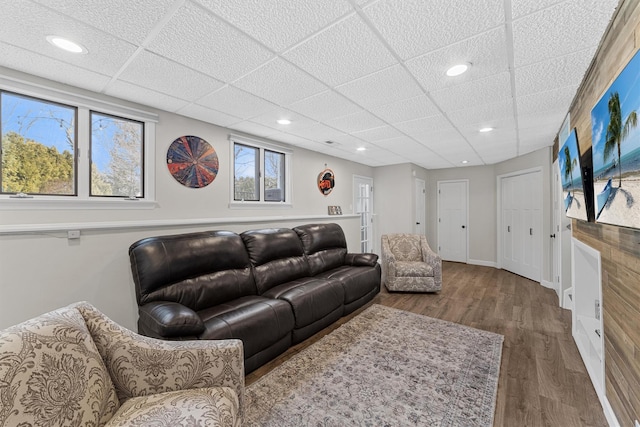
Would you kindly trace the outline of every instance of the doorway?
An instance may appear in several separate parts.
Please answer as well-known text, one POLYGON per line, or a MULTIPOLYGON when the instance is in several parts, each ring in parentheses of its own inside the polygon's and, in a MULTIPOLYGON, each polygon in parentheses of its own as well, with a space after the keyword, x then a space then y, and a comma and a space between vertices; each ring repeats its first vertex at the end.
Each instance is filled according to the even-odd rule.
POLYGON ((438 251, 443 260, 467 263, 468 256, 468 180, 458 180, 454 181, 438 181, 437 185, 438 189, 438 221, 437 225, 438 233, 438 251))
POLYGON ((373 223, 373 178, 355 175, 353 178, 354 213, 360 215, 360 249, 362 253, 374 252, 373 223))
POLYGON ((426 184, 424 180, 417 178, 415 180, 415 219, 414 234, 425 235, 426 231, 426 184))
POLYGON ((499 267, 540 283, 542 267, 542 171, 538 170, 517 172, 513 174, 498 177, 499 210, 500 225, 499 230, 499 267))

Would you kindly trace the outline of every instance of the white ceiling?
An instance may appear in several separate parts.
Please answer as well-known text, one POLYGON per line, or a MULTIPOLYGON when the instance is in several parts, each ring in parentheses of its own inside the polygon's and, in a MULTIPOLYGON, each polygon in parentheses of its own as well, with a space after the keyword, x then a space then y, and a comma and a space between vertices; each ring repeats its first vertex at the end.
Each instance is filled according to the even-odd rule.
POLYGON ((374 166, 411 162, 429 169, 475 165, 492 164, 551 145, 619 0, 87 0, 10 0, 0 5, 4 23, 0 27, 0 66, 202 120, 217 125, 374 166), (46 35, 61 35, 84 45, 90 53, 76 56, 56 49, 45 40, 46 35), (455 78, 445 77, 446 68, 460 61, 473 64, 470 72, 455 78), (275 123, 281 117, 293 121, 287 126, 275 123), (495 127, 492 133, 478 133, 485 126, 495 127))

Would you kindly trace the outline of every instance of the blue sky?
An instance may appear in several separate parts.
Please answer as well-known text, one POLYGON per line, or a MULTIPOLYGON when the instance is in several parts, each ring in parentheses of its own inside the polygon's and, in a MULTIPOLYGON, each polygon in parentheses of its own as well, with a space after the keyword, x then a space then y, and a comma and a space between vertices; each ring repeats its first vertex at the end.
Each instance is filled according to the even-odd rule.
POLYGON ((572 179, 577 181, 576 186, 582 189, 582 181, 576 179, 581 177, 579 154, 577 141, 575 129, 570 132, 570 133, 564 144, 559 148, 558 159, 560 171, 560 175, 563 188, 567 186, 572 179), (565 177, 564 170, 565 172, 565 157, 564 152, 565 146, 569 147, 571 159, 576 159, 577 163, 574 166, 572 177, 565 177))
MULTIPOLYGON (((33 140, 49 147, 56 147, 60 153, 66 150, 72 152, 73 150, 67 139, 66 128, 73 125, 75 121, 75 109, 9 93, 3 93, 1 109, 2 115, 2 134, 13 131, 22 135, 29 140, 33 140)), ((100 171, 104 172, 110 159, 109 149, 113 141, 113 137, 117 128, 110 116, 102 116, 98 114, 98 118, 103 117, 103 128, 99 129, 100 122, 91 124, 94 132, 94 145, 92 149, 92 159, 100 171)))
MULTIPOLYGON (((591 115, 592 127, 593 163, 594 173, 605 166, 603 153, 606 135, 606 129, 609 122, 608 102, 612 93, 618 92, 620 97, 623 125, 631 111, 635 111, 640 115, 640 54, 636 54, 613 83, 607 90, 592 110, 591 115)), ((628 136, 621 144, 621 154, 623 155, 640 147, 640 123, 639 126, 631 130, 628 136)), ((617 154, 607 160, 608 166, 617 156, 617 154)))

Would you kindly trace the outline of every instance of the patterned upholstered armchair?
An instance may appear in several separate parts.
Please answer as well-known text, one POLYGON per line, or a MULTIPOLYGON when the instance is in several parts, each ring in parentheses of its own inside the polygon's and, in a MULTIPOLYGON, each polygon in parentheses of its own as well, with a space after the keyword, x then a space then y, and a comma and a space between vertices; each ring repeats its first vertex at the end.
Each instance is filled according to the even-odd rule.
POLYGON ((78 303, 48 313, 1 331, 0 338, 0 426, 145 426, 149 425, 186 426, 240 426, 242 421, 244 382, 242 342, 238 340, 204 341, 162 341, 136 334, 116 324, 88 303, 78 303))
POLYGON ((382 236, 382 279, 388 291, 435 292, 440 291, 442 287, 442 266, 441 257, 431 250, 424 235, 406 234, 388 234, 382 236))

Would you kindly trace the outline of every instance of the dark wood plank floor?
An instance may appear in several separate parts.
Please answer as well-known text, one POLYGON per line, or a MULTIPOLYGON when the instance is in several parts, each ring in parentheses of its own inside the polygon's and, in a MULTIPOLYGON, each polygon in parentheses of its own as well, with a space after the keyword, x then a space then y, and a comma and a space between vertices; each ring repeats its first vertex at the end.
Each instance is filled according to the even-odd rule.
MULTIPOLYGON (((571 335, 571 313, 558 307, 558 301, 555 292, 527 279, 503 270, 457 263, 443 262, 443 290, 437 294, 388 293, 384 288, 373 302, 502 334, 505 338, 503 348, 494 426, 527 426, 598 427, 607 425, 601 406, 571 335)), ((359 313, 360 309, 302 343, 291 348, 281 356, 245 377, 247 385, 359 313)))

